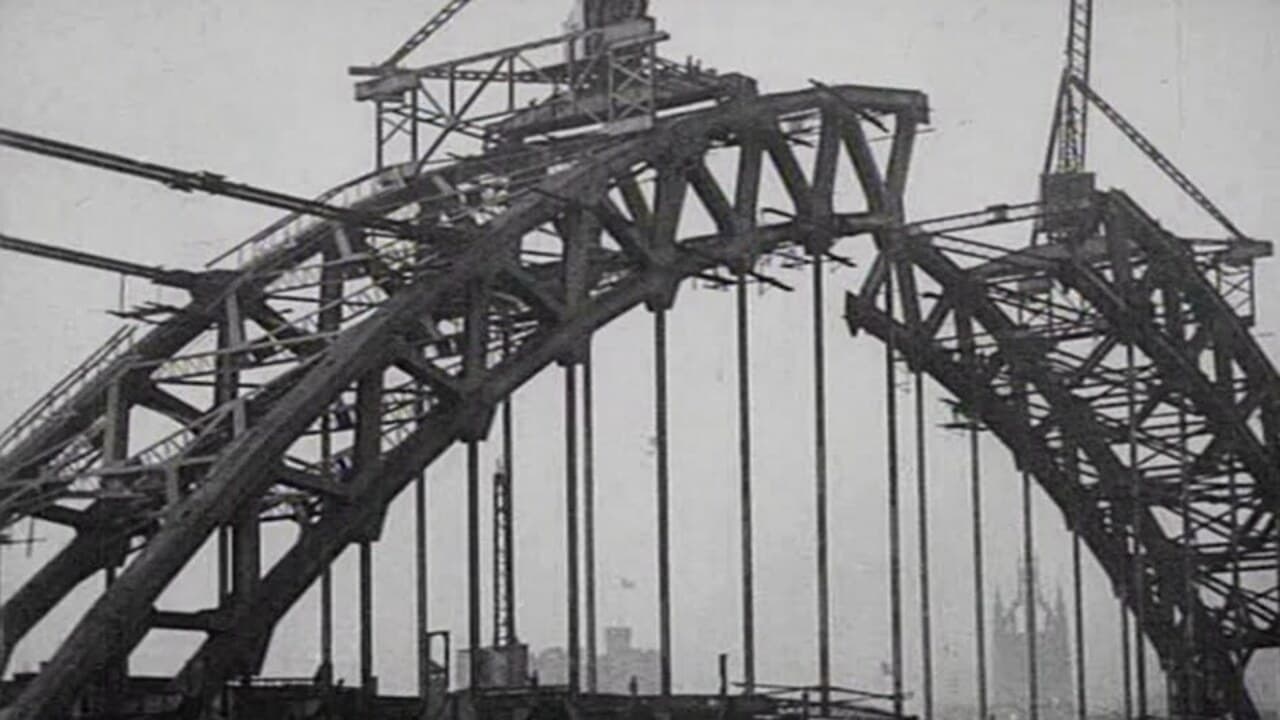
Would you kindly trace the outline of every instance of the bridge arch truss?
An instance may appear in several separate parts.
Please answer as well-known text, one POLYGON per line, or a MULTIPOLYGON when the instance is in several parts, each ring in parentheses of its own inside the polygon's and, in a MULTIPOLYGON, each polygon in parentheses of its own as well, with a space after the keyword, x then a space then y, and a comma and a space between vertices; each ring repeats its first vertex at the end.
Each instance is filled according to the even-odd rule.
POLYGON ((879 252, 846 306, 850 327, 889 342, 908 362, 932 375, 1004 442, 1066 516, 1141 619, 1147 636, 1170 667, 1199 667, 1178 685, 1193 705, 1257 715, 1238 685, 1250 652, 1277 645, 1276 510, 1280 488, 1280 382, 1247 331, 1252 306, 1243 306, 1210 249, 1166 233, 1122 193, 1098 194, 1069 209, 1038 208, 1038 217, 1069 215, 1077 227, 1071 240, 974 260, 972 249, 903 219, 903 198, 914 141, 929 112, 924 96, 913 91, 845 86, 766 96, 747 94, 700 110, 660 118, 653 130, 617 138, 585 134, 519 144, 416 172, 398 166, 359 179, 327 196, 365 212, 418 223, 423 234, 408 239, 343 224, 286 218, 200 277, 188 305, 120 353, 106 353, 57 407, 0 447, 0 506, 8 523, 28 516, 70 526, 77 535, 4 604, 2 657, 58 602, 98 569, 122 568, 8 712, 13 719, 43 717, 63 709, 154 628, 180 628, 206 634, 175 679, 175 689, 203 701, 229 678, 258 672, 275 624, 346 547, 377 538, 387 507, 422 469, 455 443, 483 440, 498 403, 547 366, 579 362, 592 333, 638 305, 665 311, 690 279, 731 285, 737 273, 765 283, 756 261, 783 250, 822 257, 841 238, 864 236, 879 252), (154 602, 208 540, 225 531, 233 548, 223 594, 212 608, 158 613, 154 602), (284 518, 298 526, 292 545, 270 568, 260 567, 259 523, 284 518), (174 421, 174 433, 140 449, 129 438, 129 415, 144 408, 174 421), (791 200, 784 222, 761 222, 761 187, 771 181, 791 200), (837 208, 837 184, 853 178, 861 206, 837 208), (896 311, 885 313, 884 290, 895 287, 896 311), (190 400, 193 385, 212 397, 202 406, 190 400), (889 135, 879 149, 868 137, 878 129, 889 135), (1249 575, 1244 585, 1223 580, 1230 573, 1249 575), (1136 362, 1118 364, 1130 346, 1136 362), (1123 455, 1137 447, 1137 467, 1123 455))

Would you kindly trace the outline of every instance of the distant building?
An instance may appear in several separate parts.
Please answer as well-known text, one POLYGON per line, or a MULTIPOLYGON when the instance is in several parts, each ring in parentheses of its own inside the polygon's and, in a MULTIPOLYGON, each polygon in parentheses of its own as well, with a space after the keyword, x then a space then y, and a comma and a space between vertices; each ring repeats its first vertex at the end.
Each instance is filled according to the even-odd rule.
MULTIPOLYGON (((515 643, 506 646, 482 648, 479 654, 477 687, 490 689, 526 687, 530 683, 529 652, 527 645, 515 643)), ((472 683, 470 675, 470 653, 468 649, 462 649, 457 652, 455 676, 458 687, 470 687, 472 683)))
MULTIPOLYGON (((609 627, 604 630, 604 651, 597 659, 597 689, 599 693, 625 694, 630 692, 633 678, 636 691, 641 694, 653 694, 659 691, 659 660, 657 650, 634 648, 632 630, 628 627, 609 627)), ((566 685, 568 681, 568 654, 562 646, 544 650, 536 656, 533 665, 539 685, 566 685)), ((585 690, 588 682, 586 656, 584 652, 580 670, 581 685, 585 690)))
POLYGON ((1020 572, 1019 593, 1007 607, 998 591, 994 602, 991 645, 991 714, 997 720, 1017 720, 1028 717, 1029 682, 1027 612, 1035 613, 1038 705, 1039 717, 1045 720, 1069 720, 1074 717, 1075 692, 1069 622, 1061 587, 1057 587, 1055 601, 1050 605, 1037 578, 1034 599, 1028 594, 1024 574, 1020 572))
POLYGON ((568 652, 562 647, 552 647, 544 650, 537 654, 532 664, 533 676, 537 685, 551 686, 568 684, 568 652))
MULTIPOLYGON (((998 591, 994 602, 991 635, 991 715, 994 720, 1022 720, 1027 718, 1029 684, 1028 679, 1026 616, 1028 607, 1024 573, 1019 570, 1018 596, 1007 607, 998 591)), ((1075 681, 1070 620, 1060 584, 1055 590, 1055 599, 1051 606, 1042 590, 1043 586, 1037 576, 1035 604, 1039 717, 1043 720, 1075 720, 1075 681)), ((1248 686, 1263 720, 1280 720, 1280 652, 1258 654, 1250 664, 1248 686)), ((1092 711, 1090 717, 1119 717, 1118 713, 1100 714, 1092 711)))
POLYGON ((639 649, 632 646, 632 630, 628 627, 611 627, 605 629, 605 652, 598 660, 598 690, 605 693, 622 693, 629 692, 631 681, 635 678, 637 691, 642 694, 653 694, 659 691, 660 664, 657 650, 639 649))

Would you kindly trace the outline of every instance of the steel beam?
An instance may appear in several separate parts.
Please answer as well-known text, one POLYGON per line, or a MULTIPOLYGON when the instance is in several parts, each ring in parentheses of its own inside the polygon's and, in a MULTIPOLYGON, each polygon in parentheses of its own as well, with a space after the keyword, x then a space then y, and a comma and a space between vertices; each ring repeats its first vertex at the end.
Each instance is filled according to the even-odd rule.
MULTIPOLYGON (((375 312, 334 339, 320 361, 307 362, 288 382, 273 389, 246 416, 252 430, 227 441, 188 496, 173 507, 111 590, 98 600, 71 632, 69 640, 9 711, 14 718, 36 717, 66 708, 92 669, 128 651, 143 634, 151 603, 216 527, 229 521, 238 508, 260 496, 276 479, 270 469, 315 418, 322 416, 342 388, 393 361, 390 349, 398 338, 410 335, 418 317, 438 311, 472 279, 491 273, 514 239, 563 213, 561 205, 530 195, 518 201, 467 248, 436 269, 423 272, 417 281, 398 291, 375 312)), ((654 222, 662 266, 638 271, 575 315, 553 323, 496 374, 486 371, 488 379, 467 389, 467 397, 437 411, 453 417, 443 425, 454 433, 439 437, 444 445, 457 439, 460 427, 472 436, 501 398, 592 330, 640 301, 665 295, 679 279, 707 270, 739 250, 737 238, 686 239, 672 254, 670 204, 663 201, 654 222)), ((200 669, 182 674, 214 684, 264 641, 278 616, 354 536, 330 523, 330 519, 356 520, 361 533, 380 521, 386 502, 432 455, 407 450, 380 463, 402 462, 386 482, 377 482, 364 470, 357 470, 353 483, 371 490, 348 508, 335 502, 266 576, 251 603, 233 609, 241 633, 213 638, 197 656, 200 669)), ((650 161, 670 147, 673 134, 703 136, 735 122, 734 111, 715 109, 672 120, 652 137, 629 141, 595 155, 592 163, 546 179, 543 189, 561 197, 586 197, 602 178, 626 176, 637 163, 650 161)), ((815 95, 799 93, 754 100, 756 112, 771 116, 814 105, 815 95)), ((754 237, 760 252, 796 236, 794 225, 762 228, 754 237)), ((842 233, 869 230, 882 226, 881 218, 834 218, 842 233)), ((696 144, 685 151, 696 155, 702 149, 696 144)))
MULTIPOLYGON (((1155 520, 1146 516, 1144 511, 1138 529, 1151 569, 1145 576, 1158 585, 1142 593, 1130 592, 1130 601, 1143 607, 1143 630, 1166 659, 1177 653, 1173 642, 1185 642, 1183 630, 1167 627, 1175 618, 1169 607, 1177 604, 1182 615, 1195 618, 1186 628, 1195 627, 1194 640, 1197 646, 1206 649, 1214 647, 1214 624, 1204 607, 1185 590, 1185 583, 1178 580, 1184 574, 1178 570, 1186 555, 1159 531, 1155 520)), ((1107 435, 1083 424, 1091 421, 1078 405, 1080 401, 1056 388, 1047 376, 1032 374, 1033 387, 1053 403, 1052 416, 1067 435, 1068 442, 1083 449, 1087 458, 1110 483, 1127 477, 1127 471, 1096 438, 1107 435)), ((914 244, 912 261, 959 298, 966 298, 958 305, 971 307, 999 343, 1002 321, 1009 330, 1012 326, 980 304, 974 307, 975 299, 983 297, 958 269, 947 269, 941 255, 923 241, 914 244)), ((1127 557, 1123 547, 1115 547, 1121 540, 1106 535, 1090 538, 1086 532, 1082 538, 1121 588, 1137 581, 1128 570, 1116 575, 1117 559, 1127 557)), ((1094 288, 1082 290, 1092 303, 1113 303, 1106 311, 1109 317, 1126 307, 1110 300, 1099 281, 1093 281, 1094 288)), ((1156 345, 1154 335, 1142 336, 1146 321, 1133 315, 1116 314, 1116 326, 1136 327, 1141 343, 1156 345)), ((1077 532, 1082 532, 1082 517, 1091 511, 1080 511, 1058 495, 1055 499, 1064 510, 1077 532)), ((920 335, 912 341, 915 346, 926 345, 936 330, 916 328, 908 324, 906 328, 920 335)), ((858 296, 851 296, 850 303, 858 312, 870 312, 874 307, 858 296)), ((1217 682, 1233 686, 1237 683, 1229 672, 1217 682)), ((1242 717, 1251 717, 1251 708, 1243 705, 1235 711, 1242 717)), ((1070 279, 1074 285, 1083 271, 1075 268, 1070 279)), ((1053 497, 1058 488, 1049 488, 1043 478, 1038 478, 1053 497)), ((1003 360, 1008 363, 1018 353, 1009 353, 1003 360)), ((1188 267, 1191 259, 1185 255, 1182 267, 1188 267)), ((1165 358, 1171 361, 1175 356, 1171 351, 1165 358)), ((1144 354, 1152 354, 1144 344, 1144 354)), ((1026 374, 1028 366, 1017 371, 1026 374)))
POLYGON ((659 661, 659 693, 664 696, 670 696, 672 687, 670 554, 669 523, 669 483, 668 395, 666 310, 660 308, 653 315, 654 359, 654 396, 656 463, 656 516, 658 597, 659 661))

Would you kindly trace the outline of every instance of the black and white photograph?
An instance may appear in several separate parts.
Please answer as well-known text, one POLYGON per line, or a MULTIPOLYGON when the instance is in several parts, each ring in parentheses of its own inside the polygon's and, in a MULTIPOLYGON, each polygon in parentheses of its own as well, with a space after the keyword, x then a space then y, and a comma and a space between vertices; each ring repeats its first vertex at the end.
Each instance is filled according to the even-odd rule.
POLYGON ((1280 0, 0 0, 0 720, 1280 720, 1280 152, 1280 0))

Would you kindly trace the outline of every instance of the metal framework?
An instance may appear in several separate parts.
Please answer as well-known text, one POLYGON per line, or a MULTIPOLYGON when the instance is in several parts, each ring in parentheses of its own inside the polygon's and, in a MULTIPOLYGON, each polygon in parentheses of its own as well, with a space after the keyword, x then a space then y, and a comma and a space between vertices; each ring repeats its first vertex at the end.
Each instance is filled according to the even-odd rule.
POLYGON ((1093 13, 1093 0, 1069 0, 1068 34, 1065 51, 1066 62, 1055 115, 1055 124, 1045 170, 1060 173, 1077 173, 1085 171, 1087 152, 1088 126, 1088 102, 1079 88, 1089 86, 1092 57, 1093 13))
POLYGON ((1096 193, 1087 204, 1089 221, 1072 241, 1008 254, 949 232, 908 234, 880 259, 861 290, 846 297, 849 325, 887 341, 891 332, 908 363, 929 373, 959 399, 967 412, 999 437, 1063 512, 1142 623, 1141 630, 1169 665, 1177 709, 1188 714, 1258 716, 1243 688, 1243 669, 1254 651, 1280 645, 1277 518, 1277 494, 1280 489, 1280 380, 1247 331, 1253 316, 1251 266, 1233 270, 1223 262, 1223 246, 1178 238, 1162 228, 1121 192, 1096 193), (890 272, 898 276, 900 310, 889 315, 877 300, 890 272), (1140 575, 1132 573, 1132 551, 1145 558, 1140 575), (1130 374, 1126 347, 1138 357, 1130 374), (1125 398, 1128 386, 1136 390, 1135 404, 1125 398), (1128 548, 1129 536, 1136 533, 1137 551, 1128 548), (1132 433, 1137 453, 1127 454, 1132 433))
MULTIPOLYGON (((1267 247, 1239 235, 1224 241, 1177 238, 1121 193, 1080 192, 912 224, 905 222, 903 200, 915 139, 929 112, 923 93, 846 84, 761 96, 748 79, 661 61, 650 21, 636 18, 414 71, 380 66, 358 92, 378 105, 377 170, 309 201, 9 133, 12 144, 202 190, 273 203, 295 212, 226 253, 184 285, 192 296, 141 337, 115 336, 0 436, 0 522, 34 518, 68 526, 76 536, 3 604, 0 661, 63 598, 100 569, 114 578, 6 712, 10 720, 58 716, 78 702, 110 709, 101 681, 153 629, 184 630, 204 637, 167 689, 191 708, 212 703, 230 679, 258 675, 276 623, 348 547, 361 548, 362 587, 373 585, 371 553, 390 503, 452 445, 468 445, 469 649, 473 680, 479 666, 478 449, 503 401, 543 369, 560 363, 566 370, 567 502, 577 505, 576 373, 594 332, 635 307, 654 312, 657 347, 665 344, 665 317, 690 279, 739 290, 745 675, 750 689, 767 687, 754 678, 746 287, 774 283, 760 263, 773 254, 811 265, 815 274, 816 506, 826 513, 821 280, 836 241, 859 236, 877 252, 845 306, 849 327, 886 343, 889 405, 899 356, 954 394, 974 425, 993 432, 1058 508, 1135 612, 1140 630, 1164 658, 1181 712, 1258 718, 1241 678, 1253 652, 1280 644, 1280 377, 1248 332, 1256 312, 1252 263, 1267 247), (222 591, 209 606, 160 612, 153 603, 211 537, 223 547, 222 591), (963 235, 986 227, 1026 221, 1051 230, 1055 243, 1012 249, 963 235), (296 523, 294 542, 270 567, 262 567, 260 526, 276 520, 296 523), (143 447, 130 436, 130 413, 144 407, 172 420, 173 433, 143 447), (759 219, 765 174, 772 174, 790 202, 779 223, 759 219), (477 154, 439 156, 446 137, 456 134, 482 143, 477 154), (533 107, 517 107, 515 87, 540 82, 553 91, 533 107), (503 108, 483 111, 478 99, 497 83, 507 87, 503 108), (411 151, 391 163, 388 141, 407 133, 411 151), (529 60, 538 49, 567 52, 562 63, 529 60), (440 131, 425 153, 418 144, 420 124, 440 131), (841 173, 855 181, 857 198, 836 191, 841 173), (887 131, 887 152, 872 147, 872 130, 887 131), (695 216, 709 218, 715 231, 691 231, 695 216), (476 85, 460 103, 461 83, 476 85)), ((373 686, 371 597, 362 596, 362 681, 373 686)), ((900 632, 895 632, 893 693, 886 696, 900 716, 904 700, 900 632)), ((495 644, 516 639, 512 608, 495 606, 495 644)), ((1063 85, 1079 92, 1079 147, 1083 148, 1083 100, 1108 108, 1074 75, 1063 85)), ((829 629, 825 594, 820 598, 819 661, 826 672, 829 629)), ((816 693, 823 711, 842 703, 824 674, 816 693)), ((571 635, 577 640, 577 571, 570 572, 571 635)), ((510 518, 496 515, 495 535, 511 553, 510 518)), ((655 419, 665 462, 666 408, 660 400, 655 419)), ((818 530, 819 576, 826 574, 825 524, 818 530)), ((670 690, 669 638, 663 635, 664 695, 670 690)), ((894 569, 894 624, 900 626, 899 567, 894 569)), ((665 355, 660 352, 654 379, 665 397, 665 355)), ((498 482, 494 502, 508 509, 510 487, 498 482)), ((565 527, 576 564, 577 522, 565 527)), ((896 503, 896 448, 890 449, 890 475, 896 503)), ((511 584, 509 558, 495 584, 511 584)), ((660 499, 669 478, 659 462, 660 499)))
MULTIPOLYGON (((892 205, 839 214, 832 205, 837 156, 845 152, 860 166, 871 159, 862 113, 893 116, 900 146, 907 148, 926 112, 924 96, 911 91, 845 87, 761 97, 676 116, 646 134, 585 154, 573 140, 466 159, 415 177, 398 165, 368 179, 377 189, 357 205, 362 212, 390 215, 408 206, 429 218, 455 216, 465 197, 439 191, 501 166, 508 177, 526 177, 490 222, 445 226, 425 248, 335 223, 309 224, 282 243, 265 236, 258 256, 105 365, 4 456, 1 506, 9 519, 34 515, 76 527, 77 537, 5 605, 6 649, 94 569, 129 562, 11 709, 12 717, 39 717, 69 704, 103 666, 124 656, 152 627, 202 631, 209 637, 174 682, 194 698, 212 693, 225 678, 255 674, 274 623, 347 545, 376 539, 387 503, 450 444, 483 439, 498 402, 547 364, 567 358, 592 331, 637 304, 669 307, 682 280, 733 281, 714 272, 790 244, 824 253, 834 237, 870 233, 900 224, 892 205), (234 590, 214 608, 156 614, 152 602, 208 537, 248 513, 298 522, 298 540, 272 568, 255 568, 252 536, 232 558, 234 590), (741 154, 741 202, 754 208, 762 157, 770 159, 794 200, 796 221, 758 227, 752 212, 738 212, 704 158, 711 151, 741 154), (156 407, 181 423, 178 433, 148 448, 131 449, 118 436, 130 406, 156 407), (782 126, 801 115, 821 125, 816 177, 807 177, 782 126), (679 230, 687 195, 697 199, 719 226, 716 236, 682 237, 679 230), (208 408, 189 407, 163 388, 169 384, 213 386, 216 396, 208 408), (327 418, 332 431, 331 467, 321 467, 302 450, 327 418), (657 180, 652 201, 637 189, 645 174, 657 180), (73 510, 65 503, 73 497, 96 497, 88 510, 73 510), (324 314, 340 319, 339 330, 318 329, 324 314), (223 340, 211 350, 193 350, 212 333, 223 340), (233 375, 255 380, 235 393, 233 375), (507 354, 498 328, 511 328, 507 354)), ((890 174, 905 178, 906 151, 901 151, 890 174)))
MULTIPOLYGON (((658 57, 657 46, 670 36, 658 30, 641 2, 612 15, 599 7, 610 3, 588 0, 582 24, 560 35, 412 69, 387 66, 349 68, 352 76, 369 78, 355 83, 355 99, 373 104, 375 117, 375 162, 380 167, 392 157, 408 158, 420 168, 434 162, 450 162, 439 157, 456 140, 482 143, 489 148, 601 125, 605 138, 650 129, 659 111, 700 102, 714 101, 752 89, 754 82, 739 74, 720 75, 693 64, 682 64, 658 57), (433 134, 429 145, 422 145, 427 132, 433 134)), ((505 193, 500 173, 478 179, 483 189, 493 193, 505 193)))

